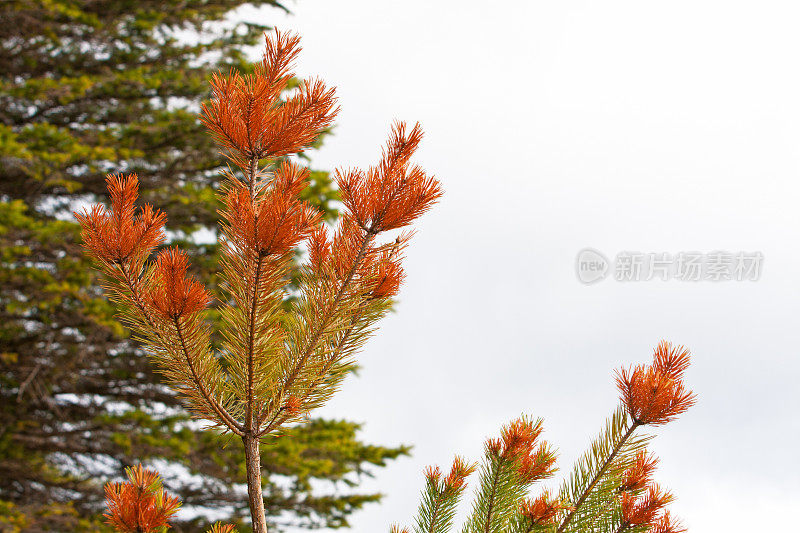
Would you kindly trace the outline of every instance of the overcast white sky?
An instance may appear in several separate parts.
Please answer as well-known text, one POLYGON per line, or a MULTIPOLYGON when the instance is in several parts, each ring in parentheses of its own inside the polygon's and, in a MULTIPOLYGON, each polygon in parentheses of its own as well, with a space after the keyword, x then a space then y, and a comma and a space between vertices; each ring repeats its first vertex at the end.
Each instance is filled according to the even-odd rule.
POLYGON ((441 179, 447 196, 420 224, 419 234, 407 253, 407 280, 399 306, 361 356, 362 370, 320 414, 364 422, 364 440, 387 445, 414 444, 413 457, 396 461, 363 487, 384 492, 386 499, 353 517, 355 533, 386 531, 391 522, 409 523, 416 509, 425 464, 447 465, 455 452, 477 460, 484 439, 523 411, 546 419, 546 437, 559 449, 561 469, 568 470, 618 402, 612 374, 618 366, 647 361, 660 338, 690 346, 695 358, 687 380, 700 397, 697 405, 678 421, 661 429, 653 447, 663 460, 657 478, 678 495, 673 511, 695 532, 789 530, 800 504, 799 416, 800 274, 800 68, 800 7, 796 2, 680 1, 528 2, 300 0, 289 17, 272 10, 243 15, 303 34, 299 73, 319 75, 337 87, 342 110, 335 133, 313 160, 317 168, 374 163, 393 119, 420 120, 427 133, 417 161, 441 179), (618 252, 759 251, 765 256, 760 280, 755 282, 604 281, 587 287, 575 278, 575 254, 588 245, 613 258, 618 252))

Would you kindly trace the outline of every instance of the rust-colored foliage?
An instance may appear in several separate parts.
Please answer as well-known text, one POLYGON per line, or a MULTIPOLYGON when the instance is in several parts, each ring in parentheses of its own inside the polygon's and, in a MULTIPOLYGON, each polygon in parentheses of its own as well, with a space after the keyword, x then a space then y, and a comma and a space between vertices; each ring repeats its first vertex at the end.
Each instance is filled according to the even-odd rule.
POLYGON ((107 523, 122 533, 153 533, 169 526, 168 521, 178 510, 180 503, 176 497, 171 497, 163 490, 160 477, 156 472, 144 469, 140 464, 126 470, 128 481, 124 483, 108 483, 105 487, 107 511, 104 515, 107 519, 107 523))
POLYGON ((618 490, 621 492, 635 492, 644 489, 652 479, 652 475, 654 472, 658 463, 658 458, 651 454, 649 454, 645 451, 642 451, 637 454, 633 464, 623 473, 623 480, 618 490))
POLYGON ((551 476, 556 470, 555 466, 556 456, 546 441, 539 442, 539 438, 543 430, 543 424, 541 420, 531 424, 520 418, 503 427, 499 439, 488 439, 487 448, 502 458, 516 461, 521 479, 524 483, 530 483, 551 476))
POLYGON ((424 474, 428 482, 438 487, 442 486, 442 490, 456 490, 463 487, 467 478, 475 471, 477 465, 473 463, 469 463, 462 457, 456 456, 449 472, 442 480, 442 472, 438 466, 430 466, 426 468, 424 474))
POLYGON ((446 487, 454 489, 462 488, 467 478, 474 472, 477 467, 476 463, 468 463, 464 458, 457 456, 454 460, 450 472, 444 479, 444 483, 446 487))
POLYGON ((300 51, 300 36, 276 32, 273 38, 267 39, 266 50, 262 61, 258 64, 253 74, 243 75, 233 70, 226 74, 219 73, 212 78, 213 98, 202 107, 201 118, 219 144, 227 149, 229 157, 239 166, 246 166, 250 161, 268 157, 275 158, 302 151, 315 141, 321 131, 330 126, 338 111, 335 105, 334 90, 326 87, 320 80, 304 80, 295 94, 280 104, 280 96, 292 78, 291 66, 300 51))
POLYGON ((301 200, 299 196, 308 183, 309 170, 285 160, 273 174, 269 194, 252 196, 249 190, 241 182, 233 182, 226 199, 226 209, 222 212, 234 240, 248 248, 251 252, 265 256, 281 255, 291 250, 308 237, 319 224, 321 217, 319 212, 301 200))
POLYGON ((149 302, 157 315, 166 320, 177 320, 182 317, 196 314, 205 308, 211 300, 211 296, 199 282, 187 275, 189 264, 188 259, 184 253, 176 248, 170 248, 160 252, 157 256, 154 264, 153 283, 147 295, 149 302))
POLYGON ((649 533, 684 533, 688 530, 683 527, 680 521, 673 518, 669 511, 665 511, 649 531, 649 533))
POLYGON ((658 521, 659 513, 670 503, 675 499, 669 491, 664 491, 656 484, 650 484, 647 488, 646 492, 638 496, 629 492, 623 492, 620 497, 620 503, 622 518, 622 524, 618 531, 623 531, 627 529, 641 526, 654 527, 658 521))
POLYGON ((212 99, 202 107, 201 118, 230 161, 220 193, 221 294, 217 295, 222 326, 221 350, 212 350, 203 311, 213 297, 190 274, 187 256, 177 249, 162 250, 153 260, 152 251, 163 242, 164 215, 148 206, 136 211, 137 176, 108 176, 111 210, 98 205, 76 216, 82 226, 86 249, 104 272, 111 297, 120 304, 124 320, 144 340, 170 384, 181 394, 194 415, 242 438, 247 462, 249 498, 255 532, 267 531, 260 491, 259 441, 279 434, 284 425, 302 420, 309 411, 323 404, 335 391, 377 322, 387 311, 403 280, 402 255, 411 233, 383 237, 384 232, 409 225, 436 202, 442 194, 439 182, 409 162, 422 137, 421 127, 396 123, 379 164, 366 170, 336 171, 337 181, 342 191, 344 210, 335 231, 328 233, 320 213, 301 199, 310 173, 287 157, 307 149, 331 123, 338 112, 333 89, 316 80, 305 80, 283 97, 293 78, 291 66, 299 51, 299 37, 277 32, 267 38, 265 55, 252 74, 218 73, 212 81, 212 99), (298 245, 308 243, 309 259, 300 269, 297 289, 290 303, 288 281, 294 277, 293 261, 298 245))
MULTIPOLYGON (((555 473, 555 455, 546 442, 539 442, 544 427, 542 419, 532 419, 524 415, 502 428, 500 437, 488 439, 485 444, 485 455, 470 514, 463 528, 462 533, 580 533, 599 531, 650 533, 681 533, 685 531, 664 508, 673 500, 672 494, 664 491, 651 480, 659 460, 646 450, 651 436, 635 434, 644 426, 665 424, 686 410, 694 401, 694 394, 683 387, 683 376, 689 365, 689 351, 662 341, 656 348, 652 364, 618 372, 617 383, 622 393, 621 401, 605 428, 576 463, 570 476, 564 480, 556 496, 544 489, 535 497, 528 495, 532 484, 555 473)), ((456 497, 448 500, 447 520, 439 520, 442 508, 440 486, 441 470, 429 467, 425 473, 427 482, 416 520, 415 532, 450 533, 456 497)))
POLYGON ((545 490, 535 499, 528 499, 523 502, 521 508, 521 514, 531 529, 535 526, 551 525, 555 524, 556 520, 560 513, 571 508, 567 504, 551 496, 549 491, 545 490))
POLYGON ((106 180, 111 201, 111 211, 100 205, 96 205, 91 208, 75 215, 82 227, 82 237, 86 248, 94 256, 104 261, 120 263, 148 254, 164 241, 163 228, 166 221, 166 215, 146 204, 138 211, 135 205, 138 196, 138 179, 135 173, 126 177, 120 174, 111 174, 106 180))
POLYGON ((360 227, 369 232, 383 231, 406 226, 423 213, 441 196, 441 190, 437 181, 417 166, 410 166, 410 158, 420 143, 422 136, 421 126, 417 123, 409 133, 404 123, 398 123, 393 129, 391 137, 378 166, 370 167, 366 172, 358 169, 352 169, 345 172, 337 172, 336 179, 342 193, 342 201, 352 214, 360 227))
POLYGON ((617 372, 617 384, 624 404, 633 420, 640 424, 656 426, 670 422, 694 404, 696 397, 691 391, 686 390, 683 381, 683 376, 690 363, 689 350, 681 346, 675 347, 663 340, 656 348, 652 365, 636 365, 630 369, 622 369, 617 372))
POLYGON ((374 298, 390 298, 396 296, 405 276, 404 272, 400 263, 400 259, 396 254, 384 253, 377 263, 377 280, 370 294, 374 298))

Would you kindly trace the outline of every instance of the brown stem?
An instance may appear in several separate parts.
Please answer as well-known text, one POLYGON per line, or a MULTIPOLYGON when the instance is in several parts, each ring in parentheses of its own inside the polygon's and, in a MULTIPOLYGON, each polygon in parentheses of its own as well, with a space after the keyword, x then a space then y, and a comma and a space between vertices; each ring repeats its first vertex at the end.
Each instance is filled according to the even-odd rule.
POLYGON ((492 491, 489 500, 489 507, 487 511, 485 530, 486 533, 490 533, 491 529, 491 523, 492 515, 494 508, 494 501, 495 497, 500 474, 500 470, 503 466, 504 458, 500 455, 497 460, 497 466, 493 480, 492 485, 492 491))
POLYGON ((267 529, 261 485, 261 473, 260 458, 259 439, 251 433, 243 437, 245 452, 245 457, 247 480, 249 505, 252 521, 253 533, 267 533, 267 529))
POLYGON ((248 183, 251 202, 254 202, 255 185, 256 181, 256 176, 258 168, 258 157, 252 157, 250 161, 250 165, 248 169, 248 183))
POLYGON ((255 331, 258 295, 259 286, 262 264, 262 258, 259 253, 257 260, 253 284, 253 293, 251 307, 249 315, 250 325, 248 336, 247 369, 248 374, 247 379, 247 385, 245 423, 245 427, 248 431, 259 428, 253 428, 253 406, 254 400, 253 396, 254 376, 254 359, 255 331))
POLYGON ((602 465, 590 483, 567 516, 557 529, 555 533, 561 533, 567 526, 599 480, 612 463, 626 441, 628 440, 640 423, 634 420, 631 426, 614 448, 609 456, 602 465))
POLYGON ((439 514, 442 503, 443 496, 443 492, 439 492, 437 496, 436 501, 427 530, 430 533, 435 533, 436 529, 437 521, 439 517, 439 514))
MULTIPOLYGON (((255 330, 259 286, 262 264, 262 256, 259 252, 253 279, 253 290, 251 306, 248 318, 250 322, 247 342, 248 346, 247 355, 247 382, 246 399, 245 426, 246 431, 257 431, 258 427, 253 427, 254 420, 253 410, 254 362, 255 330)), ((253 219, 254 231, 258 229, 258 214, 256 208, 255 189, 258 161, 258 157, 252 156, 249 163, 248 174, 248 180, 250 199, 250 203, 255 214, 253 219)), ((248 127, 248 139, 250 134, 248 127)))

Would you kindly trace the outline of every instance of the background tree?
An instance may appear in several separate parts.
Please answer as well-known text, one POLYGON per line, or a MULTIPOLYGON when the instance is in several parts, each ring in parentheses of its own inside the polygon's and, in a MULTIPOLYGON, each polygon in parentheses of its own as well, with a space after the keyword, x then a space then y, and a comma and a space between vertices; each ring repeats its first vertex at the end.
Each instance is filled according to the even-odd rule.
MULTIPOLYGON (((141 460, 159 465, 168 489, 190 507, 199 505, 238 516, 247 510, 234 487, 245 479, 242 447, 194 426, 170 390, 163 386, 139 346, 113 316, 80 249, 78 231, 69 214, 76 205, 103 199, 105 174, 111 170, 138 173, 144 201, 169 211, 169 239, 191 255, 194 272, 209 288, 218 257, 217 246, 192 237, 216 226, 218 206, 214 194, 223 160, 196 117, 200 102, 209 96, 208 81, 213 70, 234 67, 245 73, 253 68, 245 58, 248 46, 259 42, 266 26, 225 21, 241 1, 187 2, 176 0, 10 0, 0 4, 0 250, 0 529, 79 531, 98 529, 103 481, 141 460)), ((347 421, 313 419, 262 452, 267 515, 286 524, 346 526, 348 514, 380 495, 353 493, 359 474, 407 452, 407 448, 366 445, 356 439, 358 425, 347 421), (320 490, 316 479, 349 486, 346 492, 320 490)), ((304 197, 333 219, 336 194, 327 173, 312 171, 304 197)), ((175 523, 176 531, 201 531, 201 524, 175 523)), ((272 1, 254 1, 251 5, 283 7, 272 1)))

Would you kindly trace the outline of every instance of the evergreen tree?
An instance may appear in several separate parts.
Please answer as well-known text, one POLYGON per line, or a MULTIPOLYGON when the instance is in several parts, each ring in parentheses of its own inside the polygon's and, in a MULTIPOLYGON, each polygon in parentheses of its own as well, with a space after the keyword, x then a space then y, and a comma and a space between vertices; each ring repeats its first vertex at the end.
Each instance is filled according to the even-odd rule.
MULTIPOLYGON (((106 173, 114 169, 138 173, 144 200, 169 212, 168 236, 192 257, 193 274, 212 289, 220 248, 191 237, 218 223, 216 193, 225 161, 197 118, 199 103, 210 96, 208 81, 213 71, 233 67, 247 74, 253 68, 245 58, 246 47, 260 41, 265 25, 225 22, 225 17, 244 2, 236 0, 186 2, 181 0, 6 0, 0 4, 0 289, 0 529, 92 531, 102 498, 102 480, 139 461, 156 463, 165 475, 165 486, 188 506, 200 506, 239 516, 248 510, 234 488, 245 480, 243 447, 217 434, 199 431, 147 360, 140 345, 116 319, 80 249, 78 228, 69 215, 74 206, 104 198, 106 173)), ((357 423, 312 419, 262 452, 266 513, 272 522, 342 527, 351 513, 380 495, 353 493, 358 475, 408 451, 405 447, 390 448, 364 444, 356 439, 357 423), (349 487, 348 492, 321 489, 318 479, 349 487)), ((329 203, 337 197, 327 173, 312 171, 302 197, 332 220, 336 214, 329 203)), ((200 531, 200 525, 176 523, 177 531, 200 531)), ((217 347, 222 340, 213 327, 210 341, 217 347)), ((248 4, 281 7, 276 1, 256 1, 248 4)))

